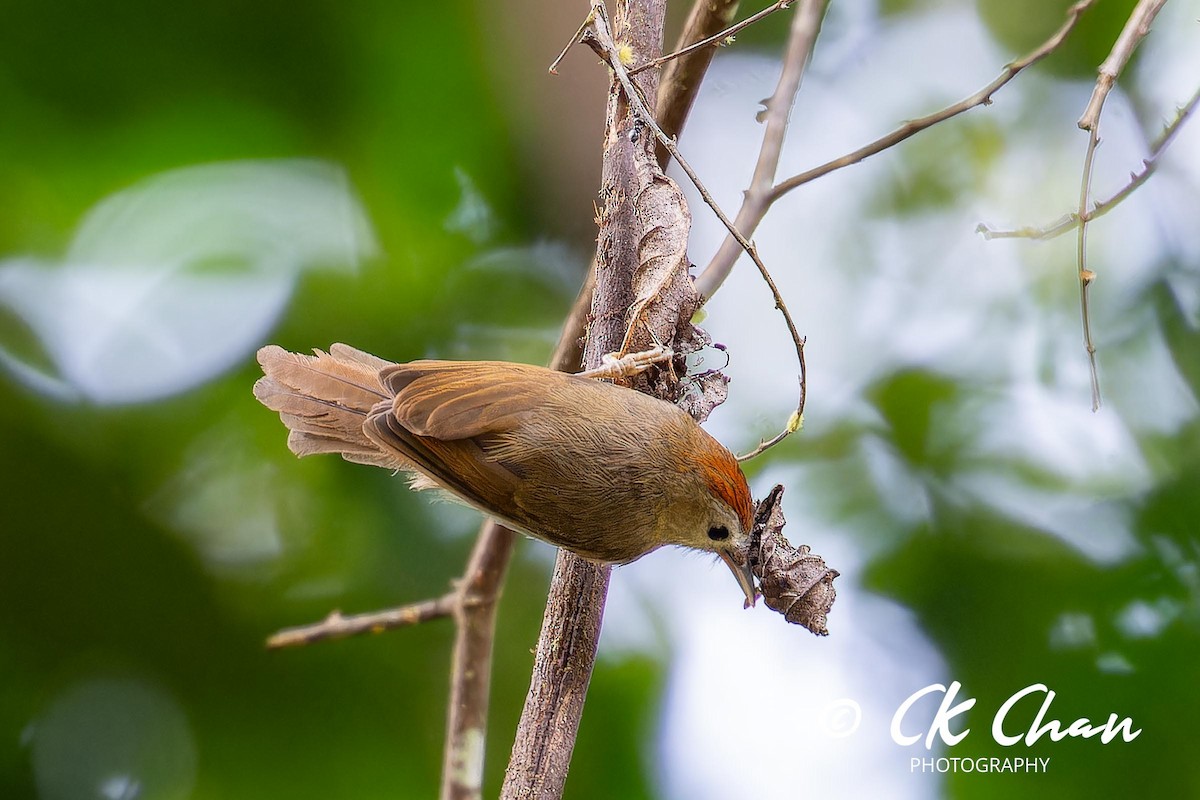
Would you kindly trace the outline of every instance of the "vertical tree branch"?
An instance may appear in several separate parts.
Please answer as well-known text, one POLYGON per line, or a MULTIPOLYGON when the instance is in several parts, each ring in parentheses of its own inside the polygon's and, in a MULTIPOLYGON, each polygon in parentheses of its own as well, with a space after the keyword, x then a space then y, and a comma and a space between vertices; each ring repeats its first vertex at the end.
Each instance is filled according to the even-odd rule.
MULTIPOLYGON (((502 798, 561 798, 596 654, 611 568, 589 562, 560 549, 536 653, 530 689, 518 728, 502 794, 502 798)), ((596 285, 583 365, 596 368, 602 355, 619 349, 624 338, 626 313, 632 302, 632 278, 638 263, 639 229, 630 200, 640 194, 650 165, 655 171, 654 138, 642 132, 615 80, 608 101, 602 185, 603 219, 597 255, 596 285)), ((614 37, 631 47, 638 61, 659 56, 666 0, 618 0, 614 22, 614 37)), ((645 97, 656 97, 657 74, 650 69, 637 77, 645 97)))
POLYGON ((558 798, 562 795, 594 661, 600 632, 611 567, 588 562, 565 550, 559 550, 536 654, 531 684, 517 732, 501 796, 507 800, 519 798, 558 798))
POLYGON ((1151 24, 1166 0, 1140 0, 1126 22, 1109 55, 1099 67, 1097 81, 1086 109, 1078 122, 1078 126, 1089 134, 1081 180, 1080 198, 1078 208, 1077 263, 1083 336, 1089 364, 1093 412, 1102 406, 1095 347, 1090 326, 1090 287, 1097 276, 1087 265, 1087 248, 1088 208, 1095 151, 1100 143, 1099 129, 1100 119, 1105 100, 1124 67, 1143 38, 1149 33, 1151 24))
POLYGON ((456 634, 451 670, 451 685, 443 765, 441 797, 445 800, 478 800, 481 796, 496 610, 504 577, 512 553, 515 536, 513 532, 490 519, 482 526, 465 573, 457 591, 458 599, 454 611, 456 634))
POLYGON ((1149 32, 1154 19, 1167 0, 1140 0, 1131 13, 1108 56, 1098 68, 1098 78, 1087 106, 1077 124, 1081 129, 1090 131, 1097 127, 1104 103, 1121 72, 1142 40, 1149 32))
POLYGON ((1085 216, 1089 199, 1094 156, 1099 143, 1098 121, 1088 129, 1089 139, 1082 171, 1079 206, 1079 214, 1080 222, 1077 233, 1077 275, 1079 283, 1081 320, 1085 349, 1088 359, 1091 386, 1092 410, 1097 412, 1101 405, 1101 396, 1096 356, 1096 349, 1092 337, 1090 319, 1089 289, 1096 276, 1087 266, 1087 239, 1088 225, 1085 216))
MULTIPOLYGON (((458 592, 455 617, 458 627, 452 662, 451 683, 441 796, 445 800, 477 800, 481 795, 483 766, 480 734, 486 730, 496 606, 515 537, 509 532, 489 520, 483 525, 458 592)), ((661 87, 659 106, 673 135, 682 129, 714 50, 706 49, 673 60, 661 87)), ((596 270, 593 264, 564 325, 550 364, 555 369, 576 372, 583 364, 582 346, 596 282, 596 270)), ((697 0, 677 44, 676 50, 726 27, 737 7, 736 0, 697 0)), ((660 166, 665 166, 666 151, 660 154, 660 166)))

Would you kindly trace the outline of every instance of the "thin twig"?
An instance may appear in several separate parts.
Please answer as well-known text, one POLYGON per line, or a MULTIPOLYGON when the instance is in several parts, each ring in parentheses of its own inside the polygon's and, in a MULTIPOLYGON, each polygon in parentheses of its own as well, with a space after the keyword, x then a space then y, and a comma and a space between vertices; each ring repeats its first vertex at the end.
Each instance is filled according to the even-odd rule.
POLYGON ((1078 227, 1077 248, 1077 271, 1080 287, 1080 304, 1085 348, 1088 355, 1092 397, 1092 410, 1097 412, 1100 407, 1100 391, 1095 354, 1096 350, 1091 335, 1089 304, 1089 288, 1095 278, 1095 273, 1087 268, 1086 253, 1087 220, 1083 219, 1090 194, 1090 187, 1095 150, 1099 143, 1098 123, 1090 128, 1081 181, 1079 208, 1080 223, 1078 227))
POLYGON ((1098 78, 1087 107, 1078 122, 1079 128, 1090 131, 1097 127, 1105 100, 1124 67, 1141 41, 1149 32, 1154 18, 1167 0, 1140 0, 1131 13, 1107 58, 1103 61, 1098 69, 1098 78))
POLYGON ((1090 321, 1089 305, 1090 287, 1096 276, 1087 266, 1087 249, 1088 207, 1095 152, 1100 142, 1099 125, 1104 103, 1123 68, 1140 42, 1149 32, 1151 23, 1166 0, 1140 0, 1130 15, 1107 58, 1101 64, 1097 81, 1087 106, 1077 125, 1089 134, 1085 155, 1077 215, 1079 221, 1077 240, 1077 272, 1080 289, 1080 302, 1084 341, 1089 363, 1093 411, 1099 410, 1101 402, 1099 381, 1090 321))
MULTIPOLYGON (((1191 117, 1200 99, 1199 88, 1186 103, 1178 109, 1176 117, 1166 125, 1151 146, 1150 155, 1142 161, 1142 169, 1130 173, 1130 179, 1121 189, 1105 200, 1094 203, 1083 219, 1091 221, 1103 216, 1116 207, 1148 180, 1158 167, 1161 159, 1185 121, 1191 117)), ((1077 213, 1070 213, 1045 226, 1010 229, 994 229, 981 222, 976 229, 985 239, 1020 238, 1039 240, 1048 240, 1073 230, 1079 226, 1081 216, 1077 213)))
MULTIPOLYGON (((780 75, 775 91, 767 101, 763 140, 752 178, 734 223, 737 230, 752 235, 769 207, 766 197, 775 176, 795 98, 808 63, 828 4, 828 0, 816 0, 805 3, 793 19, 780 75)), ((696 279, 697 292, 710 297, 724 281, 743 249, 735 236, 728 235, 708 265, 696 279)), ((751 451, 738 457, 740 462, 756 457, 802 427, 807 390, 805 353, 803 339, 797 348, 799 383, 797 406, 782 430, 768 440, 763 440, 751 451)))
MULTIPOLYGON (((596 655, 611 567, 592 563, 560 548, 536 651, 529 691, 518 727, 501 795, 504 800, 561 797, 596 655)), ((637 238, 626 228, 607 236, 602 226, 597 254, 596 284, 584 360, 585 367, 598 368, 603 354, 617 351, 624 336, 624 314, 597 314, 598 307, 629 306, 637 260, 637 238)), ((603 190, 620 197, 635 197, 644 187, 642 180, 658 171, 651 138, 635 135, 639 123, 624 107, 637 93, 610 91, 607 118, 602 180, 603 190)), ((618 31, 634 51, 652 56, 660 53, 665 0, 640 0, 617 5, 618 31)), ((647 72, 638 77, 648 95, 655 92, 657 73, 647 72)), ((621 222, 634 214, 631 203, 620 207, 621 222)), ((617 212, 605 215, 604 225, 613 225, 617 212)), ((603 13, 603 7, 593 2, 591 15, 603 13)))
MULTIPOLYGON (((696 45, 715 36, 729 36, 728 27, 739 6, 739 0, 695 0, 666 71, 660 81, 656 106, 658 110, 660 126, 671 136, 678 136, 684 126, 704 76, 711 62, 714 51, 696 45)), ((549 67, 549 74, 557 74, 557 68, 571 47, 581 42, 583 32, 592 21, 593 15, 589 12, 575 34, 549 67)), ((670 157, 669 152, 659 146, 655 152, 661 169, 665 169, 670 157)), ((651 66, 653 62, 642 65, 630 73, 639 72, 651 66)))
POLYGON ((489 520, 484 523, 463 576, 455 590, 440 597, 384 611, 345 616, 336 611, 319 623, 281 630, 267 640, 267 648, 272 649, 300 646, 367 633, 376 633, 452 616, 456 623, 456 637, 451 670, 451 686, 440 798, 444 800, 477 800, 481 798, 486 724, 489 700, 494 621, 502 583, 513 548, 514 533, 489 520))
MULTIPOLYGON (((659 124, 669 136, 678 137, 681 133, 701 84, 716 52, 715 48, 706 48, 693 51, 669 62, 661 75, 655 108, 659 124)), ((727 27, 736 15, 739 5, 738 0, 696 0, 677 39, 676 50, 681 50, 689 43, 705 38, 727 27)), ((666 149, 657 144, 656 157, 661 169, 666 169, 670 156, 666 149)))
POLYGON ((1048 55, 1058 48, 1075 26, 1081 14, 1098 0, 1081 0, 1068 8, 1066 21, 1047 41, 1023 58, 1006 66, 998 77, 973 95, 930 115, 906 122, 894 131, 850 153, 787 179, 774 186, 768 197, 768 202, 772 203, 791 190, 837 170, 860 162, 889 148, 934 125, 958 115, 980 105, 990 104, 992 95, 1008 83, 1022 71, 1048 55))
POLYGON ((722 46, 732 41, 732 37, 743 29, 752 25, 779 10, 784 9, 793 4, 797 0, 778 0, 770 6, 739 22, 734 24, 719 32, 677 50, 628 69, 628 74, 632 76, 703 48, 711 46, 722 46))
POLYGON ((804 350, 802 346, 799 351, 800 367, 800 390, 798 408, 792 413, 783 429, 769 440, 760 440, 759 444, 749 452, 736 456, 738 462, 744 462, 754 458, 780 442, 788 436, 800 430, 803 426, 803 412, 806 396, 806 370, 804 350))
POLYGON ((571 38, 551 64, 548 69, 548 73, 552 75, 558 75, 557 68, 563 60, 570 49, 577 44, 584 31, 591 22, 593 14, 589 13, 571 38))
POLYGON ((345 616, 338 611, 331 612, 325 619, 318 623, 282 629, 267 639, 267 649, 279 649, 307 645, 322 641, 370 633, 374 634, 397 628, 410 626, 453 615, 457 602, 457 592, 451 592, 441 597, 382 611, 345 616))
POLYGON ((480 800, 482 793, 487 721, 490 701, 491 668, 496 614, 505 575, 514 547, 515 533, 489 518, 483 523, 463 578, 457 586, 454 614, 456 631, 450 674, 450 695, 448 703, 440 800, 480 800))
MULTIPOLYGON (((734 223, 738 230, 751 236, 765 215, 772 201, 770 196, 796 95, 812 52, 828 0, 810 1, 794 16, 779 79, 772 95, 765 103, 764 135, 753 174, 734 223)), ((720 247, 697 278, 697 289, 704 297, 711 297, 730 273, 742 250, 737 238, 730 235, 725 237, 720 247)))
MULTIPOLYGON (((770 289, 775 300, 775 306, 782 314, 796 348, 801 371, 800 383, 801 387, 800 406, 798 413, 802 413, 805 381, 803 374, 804 364, 803 352, 804 340, 800 335, 776 284, 758 254, 756 246, 743 235, 715 201, 693 168, 681 155, 672 139, 665 134, 657 124, 639 92, 632 85, 627 71, 621 62, 607 24, 607 18, 603 5, 596 4, 593 23, 589 30, 592 34, 598 51, 608 62, 624 91, 630 105, 642 122, 653 130, 659 142, 665 147, 696 187, 702 198, 738 243, 752 259, 770 289)), ((807 5, 821 5, 823 0, 814 0, 807 5)), ((781 439, 792 431, 786 430, 777 440, 781 439)))
MULTIPOLYGON (((763 140, 750 184, 735 222, 739 230, 755 231, 770 205, 766 199, 775 178, 791 114, 804 72, 809 62, 829 0, 814 0, 805 4, 793 20, 780 77, 774 92, 767 102, 763 140)), ((759 455, 802 427, 807 391, 805 355, 802 344, 798 349, 799 369, 799 390, 797 406, 782 430, 769 440, 763 440, 749 452, 738 456, 738 461, 747 461, 759 455)), ((732 268, 738 254, 727 237, 709 265, 697 279, 700 291, 714 292, 732 268)))

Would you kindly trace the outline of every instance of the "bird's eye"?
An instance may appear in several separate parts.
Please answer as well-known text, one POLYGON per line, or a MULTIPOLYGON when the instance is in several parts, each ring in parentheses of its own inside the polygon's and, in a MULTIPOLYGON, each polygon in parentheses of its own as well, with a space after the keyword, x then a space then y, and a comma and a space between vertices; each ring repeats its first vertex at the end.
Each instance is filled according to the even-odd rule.
POLYGON ((728 528, 724 526, 714 526, 708 530, 708 536, 711 540, 718 541, 724 540, 728 538, 730 534, 728 528))

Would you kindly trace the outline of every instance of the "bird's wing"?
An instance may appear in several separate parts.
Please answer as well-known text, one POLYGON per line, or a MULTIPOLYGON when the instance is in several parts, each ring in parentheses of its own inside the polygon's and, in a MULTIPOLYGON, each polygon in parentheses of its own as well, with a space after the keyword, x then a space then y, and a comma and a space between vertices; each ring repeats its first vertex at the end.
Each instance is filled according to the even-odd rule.
POLYGON ((473 439, 445 440, 417 435, 408 430, 383 406, 369 417, 363 429, 365 434, 382 449, 399 454, 425 477, 466 503, 494 516, 500 516, 513 527, 524 530, 528 528, 528 523, 501 513, 501 509, 515 509, 514 496, 518 488, 518 476, 501 465, 489 459, 473 439))
POLYGON ((543 405, 561 382, 581 379, 541 367, 503 362, 416 361, 388 367, 380 373, 380 381, 393 396, 392 414, 401 425, 413 434, 448 441, 501 435, 515 428, 523 415, 543 405))
POLYGON ((465 502, 504 521, 512 527, 528 532, 537 527, 518 503, 522 469, 512 461, 497 459, 489 451, 519 425, 521 416, 533 412, 545 402, 547 385, 569 377, 543 368, 500 362, 418 361, 388 366, 379 373, 382 386, 394 398, 376 405, 362 428, 367 437, 383 450, 399 454, 424 475, 465 502))
POLYGON ((281 418, 289 430, 288 447, 299 456, 321 453, 340 453, 346 460, 394 469, 403 467, 405 463, 376 447, 361 431, 364 421, 375 406, 389 398, 379 380, 379 372, 391 364, 345 345, 334 344, 329 353, 318 351, 312 356, 288 352, 276 346, 263 347, 257 354, 265 374, 254 386, 254 396, 267 407, 280 413, 281 418))

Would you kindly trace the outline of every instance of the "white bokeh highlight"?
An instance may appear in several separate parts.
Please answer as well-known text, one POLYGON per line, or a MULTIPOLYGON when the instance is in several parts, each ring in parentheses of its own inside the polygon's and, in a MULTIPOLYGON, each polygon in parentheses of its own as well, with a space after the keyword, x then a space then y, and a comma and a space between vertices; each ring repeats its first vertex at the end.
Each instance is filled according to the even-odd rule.
POLYGON ((15 316, 32 335, 37 353, 23 352, 14 342, 0 339, 0 365, 35 390, 61 400, 110 404, 146 402, 196 387, 239 362, 256 349, 286 307, 299 274, 313 268, 351 269, 377 251, 369 221, 340 169, 318 161, 233 162, 190 167, 157 175, 103 200, 86 215, 61 263, 24 256, 0 260, 0 312, 15 316))

